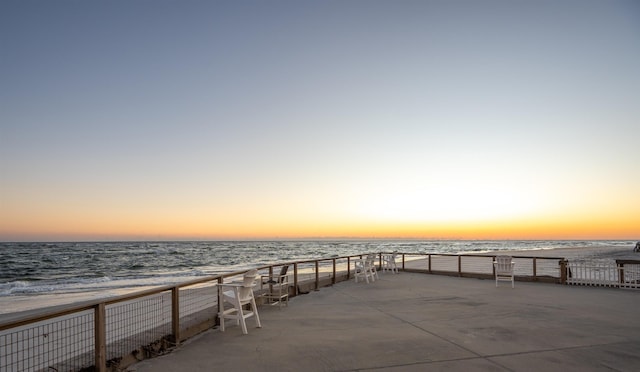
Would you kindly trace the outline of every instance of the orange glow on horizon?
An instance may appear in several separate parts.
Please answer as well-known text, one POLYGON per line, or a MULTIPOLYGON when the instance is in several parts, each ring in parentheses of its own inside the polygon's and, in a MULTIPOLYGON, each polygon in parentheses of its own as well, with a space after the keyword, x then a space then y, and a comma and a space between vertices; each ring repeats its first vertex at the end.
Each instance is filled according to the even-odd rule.
POLYGON ((160 218, 142 223, 129 220, 87 222, 74 224, 76 229, 66 228, 67 223, 49 224, 47 229, 33 231, 24 226, 20 228, 14 226, 12 231, 5 227, 0 232, 0 236, 10 237, 15 236, 34 237, 30 240, 213 240, 302 239, 416 239, 501 240, 572 240, 637 240, 640 221, 636 220, 618 221, 604 218, 569 221, 548 219, 538 220, 488 221, 449 223, 396 223, 345 221, 338 220, 333 222, 294 220, 277 220, 271 221, 256 219, 247 219, 244 224, 237 221, 186 219, 177 221, 167 218, 160 218))

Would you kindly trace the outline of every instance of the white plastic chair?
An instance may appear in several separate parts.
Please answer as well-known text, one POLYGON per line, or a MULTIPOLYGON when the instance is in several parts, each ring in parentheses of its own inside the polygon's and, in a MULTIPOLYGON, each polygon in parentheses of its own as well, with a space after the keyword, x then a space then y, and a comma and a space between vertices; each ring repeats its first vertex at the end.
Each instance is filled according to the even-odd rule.
POLYGON ((226 283, 218 284, 219 290, 219 310, 220 327, 221 331, 225 332, 225 319, 235 319, 236 323, 241 325, 243 334, 248 334, 245 319, 254 315, 255 317, 257 328, 261 328, 261 325, 253 292, 253 288, 256 284, 257 270, 251 270, 245 274, 242 283, 226 283), (251 308, 249 311, 242 308, 249 303, 251 308), (232 307, 228 309, 224 308, 225 303, 229 303, 232 307))
POLYGON ((361 259, 355 259, 354 262, 355 271, 354 272, 354 278, 356 283, 358 282, 358 278, 364 278, 367 284, 370 280, 375 282, 375 278, 372 275, 372 273, 368 265, 368 261, 365 257, 361 259))
POLYGON ((366 262, 366 267, 369 271, 374 281, 376 280, 374 279, 379 279, 379 277, 375 263, 376 257, 376 253, 372 253, 367 255, 366 262))
POLYGON ((495 274, 495 279, 496 287, 498 287, 498 281, 510 281, 513 289, 514 287, 514 268, 515 264, 513 261, 511 256, 501 255, 496 257, 495 261, 493 261, 495 274))
POLYGON ((383 255, 383 262, 382 269, 383 273, 387 271, 391 271, 391 273, 398 273, 398 269, 396 261, 397 253, 397 251, 395 251, 391 254, 387 254, 383 255))

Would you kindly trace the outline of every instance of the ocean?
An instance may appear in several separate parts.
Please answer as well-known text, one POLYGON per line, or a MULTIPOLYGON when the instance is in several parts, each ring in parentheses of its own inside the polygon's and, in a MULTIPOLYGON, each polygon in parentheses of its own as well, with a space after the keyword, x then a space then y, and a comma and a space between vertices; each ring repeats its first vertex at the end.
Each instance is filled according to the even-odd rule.
POLYGON ((136 242, 0 243, 0 314, 31 308, 35 302, 24 300, 43 296, 70 299, 104 297, 120 294, 125 290, 154 286, 169 285, 194 279, 199 277, 240 270, 275 263, 396 250, 407 253, 475 253, 506 250, 527 252, 531 250, 606 246, 631 248, 636 243, 631 241, 524 241, 502 240, 492 241, 470 240, 322 240, 318 241, 204 241, 156 242, 146 241, 136 242))

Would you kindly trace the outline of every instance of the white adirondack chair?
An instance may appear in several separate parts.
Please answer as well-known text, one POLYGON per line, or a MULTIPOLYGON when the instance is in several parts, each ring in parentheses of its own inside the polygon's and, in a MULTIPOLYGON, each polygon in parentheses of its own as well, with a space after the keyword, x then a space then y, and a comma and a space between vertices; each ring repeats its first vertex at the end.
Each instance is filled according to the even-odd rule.
POLYGON ((248 334, 245 319, 255 315, 256 324, 259 329, 261 325, 253 292, 253 288, 256 284, 257 270, 251 270, 244 275, 242 283, 226 283, 218 284, 219 290, 219 310, 220 327, 221 331, 225 332, 225 319, 236 319, 236 323, 241 325, 243 334, 248 334), (243 307, 248 304, 250 304, 251 309, 246 311, 243 307), (230 304, 231 308, 225 309, 225 303, 230 304))
POLYGON ((376 258, 376 253, 372 253, 367 255, 366 262, 366 267, 370 272, 371 276, 374 280, 379 278, 375 262, 376 258))
POLYGON ((375 280, 371 275, 371 273, 367 266, 367 262, 366 259, 355 259, 354 262, 354 279, 357 284, 359 278, 364 278, 364 279, 368 284, 370 282, 370 278, 373 282, 375 280))
POLYGON ((391 271, 391 273, 398 273, 398 269, 396 261, 397 253, 397 251, 395 251, 391 254, 387 254, 383 255, 383 262, 382 269, 383 273, 387 271, 391 271))
POLYGON ((514 268, 515 264, 513 261, 511 256, 503 255, 499 256, 496 256, 495 261, 493 261, 495 274, 495 279, 496 287, 498 287, 498 281, 510 281, 513 289, 514 285, 514 268))

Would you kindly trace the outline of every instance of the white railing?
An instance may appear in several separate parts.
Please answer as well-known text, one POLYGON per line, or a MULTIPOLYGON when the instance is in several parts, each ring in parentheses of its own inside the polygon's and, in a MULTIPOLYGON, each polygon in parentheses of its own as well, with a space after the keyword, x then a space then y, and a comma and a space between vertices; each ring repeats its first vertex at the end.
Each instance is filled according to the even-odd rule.
POLYGON ((567 277, 566 284, 573 285, 601 286, 608 287, 625 288, 640 289, 640 261, 622 261, 618 260, 617 262, 567 262, 567 277))

